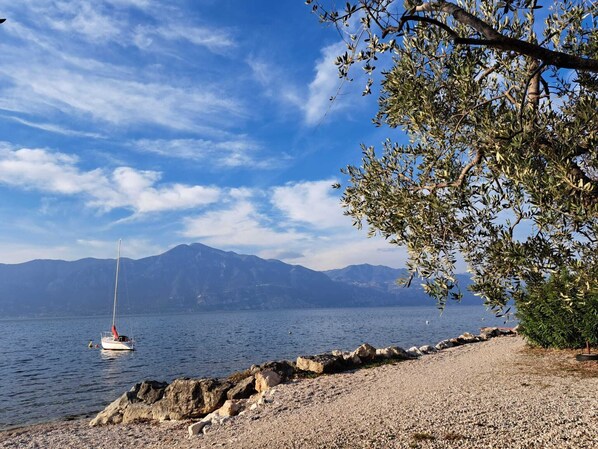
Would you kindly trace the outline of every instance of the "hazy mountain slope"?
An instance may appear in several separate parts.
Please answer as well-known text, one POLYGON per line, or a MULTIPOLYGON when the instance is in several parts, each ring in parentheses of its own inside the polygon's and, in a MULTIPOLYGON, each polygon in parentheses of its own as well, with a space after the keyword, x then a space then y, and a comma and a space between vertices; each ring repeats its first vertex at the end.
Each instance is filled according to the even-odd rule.
MULTIPOLYGON (((227 309, 257 309, 385 305, 397 303, 396 296, 374 289, 333 281, 323 273, 273 260, 265 260, 257 257, 222 251, 199 244, 178 246, 160 255, 137 260, 121 258, 120 309, 130 313, 227 309)), ((31 315, 52 315, 107 314, 111 313, 115 265, 115 260, 84 259, 71 262, 48 260, 39 260, 13 265, 0 264, 0 316, 31 315)))

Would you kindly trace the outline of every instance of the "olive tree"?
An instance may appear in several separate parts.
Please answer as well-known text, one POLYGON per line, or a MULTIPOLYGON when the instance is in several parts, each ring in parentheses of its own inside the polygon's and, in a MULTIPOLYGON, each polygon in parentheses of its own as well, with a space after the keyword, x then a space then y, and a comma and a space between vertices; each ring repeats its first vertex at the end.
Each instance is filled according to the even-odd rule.
MULTIPOLYGON (((371 234, 380 233, 392 243, 407 247, 410 275, 424 278, 426 291, 443 305, 448 298, 458 299, 461 294, 455 279, 456 258, 463 257, 475 282, 470 288, 499 312, 511 299, 522 299, 527 287, 544 283, 550 274, 567 270, 572 290, 582 297, 597 290, 598 165, 598 2, 565 0, 543 6, 540 1, 422 1, 362 0, 347 3, 342 10, 333 9, 333 3, 306 1, 322 21, 334 25, 346 39, 347 51, 336 59, 340 77, 350 79, 354 69, 361 67, 369 77, 363 93, 370 93, 375 73, 381 74, 379 110, 374 123, 406 131, 410 143, 402 144, 387 140, 380 151, 364 145, 362 165, 344 168, 349 180, 342 197, 345 213, 353 217, 357 226, 367 225, 371 234)), ((562 293, 563 301, 574 301, 566 289, 562 293)))

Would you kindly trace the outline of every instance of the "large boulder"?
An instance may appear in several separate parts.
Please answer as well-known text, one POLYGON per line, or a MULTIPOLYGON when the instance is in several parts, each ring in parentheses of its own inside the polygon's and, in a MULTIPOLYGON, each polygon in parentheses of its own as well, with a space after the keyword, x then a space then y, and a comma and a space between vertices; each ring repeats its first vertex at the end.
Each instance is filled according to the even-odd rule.
POLYGON ((462 344, 468 344, 473 343, 479 341, 479 339, 474 335, 468 332, 466 332, 462 334, 456 339, 462 344))
POLYGON ((253 375, 243 379, 239 381, 232 387, 227 391, 227 398, 232 400, 237 399, 244 399, 248 398, 256 392, 255 385, 255 378, 253 375))
POLYGON ((407 352, 402 348, 395 346, 389 346, 389 347, 378 349, 376 349, 376 358, 381 359, 401 360, 410 358, 407 352))
POLYGON ((281 382, 285 382, 294 376, 296 372, 296 367, 294 363, 286 360, 280 361, 273 361, 267 362, 257 367, 254 373, 255 374, 260 371, 266 370, 270 370, 276 372, 281 378, 281 382))
POLYGON ((436 344, 435 347, 438 350, 442 350, 450 348, 454 346, 455 346, 450 340, 446 339, 445 339, 436 344))
POLYGON ((407 353, 409 357, 413 358, 417 358, 422 356, 423 355, 419 348, 415 346, 412 347, 406 350, 407 353))
POLYGON ((422 354, 429 354, 434 353, 438 351, 434 346, 428 345, 424 345, 418 348, 419 350, 422 354))
POLYGON ((199 417, 214 411, 225 402, 227 390, 231 387, 230 383, 212 379, 177 379, 169 385, 165 383, 152 381, 146 381, 135 386, 112 403, 102 411, 90 422, 91 426, 111 424, 125 424, 145 420, 159 421, 170 420, 178 420, 199 417))
POLYGON ((203 378, 201 379, 176 379, 166 388, 162 400, 157 404, 163 414, 163 419, 168 420, 177 420, 195 418, 212 412, 221 406, 225 402, 227 392, 232 386, 229 382, 211 378, 203 378))
POLYGON ((327 373, 334 373, 342 370, 344 366, 343 357, 341 356, 330 354, 317 354, 319 355, 307 356, 302 356, 298 357, 296 363, 297 369, 318 374, 327 373))
POLYGON ((376 348, 372 346, 367 343, 364 343, 351 353, 352 356, 358 356, 361 361, 366 362, 373 361, 376 357, 376 348))
POLYGON ((276 372, 269 369, 258 372, 255 376, 255 388, 257 392, 262 392, 267 390, 281 383, 281 376, 276 372))
POLYGON ((153 405, 163 397, 167 384, 168 383, 149 380, 137 384, 130 390, 119 397, 98 414, 90 423, 91 426, 126 423, 149 419, 155 419, 154 414, 153 405))
POLYGON ((162 398, 165 390, 169 383, 149 380, 141 383, 136 384, 132 389, 135 393, 136 398, 143 402, 147 404, 152 404, 156 402, 162 398))

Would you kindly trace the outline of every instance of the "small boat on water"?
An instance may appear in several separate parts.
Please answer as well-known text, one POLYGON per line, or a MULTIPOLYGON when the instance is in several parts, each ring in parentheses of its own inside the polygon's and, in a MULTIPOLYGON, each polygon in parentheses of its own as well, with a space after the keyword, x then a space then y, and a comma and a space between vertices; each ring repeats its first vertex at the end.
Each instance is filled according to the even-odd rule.
POLYGON ((103 350, 119 350, 132 351, 135 347, 135 342, 132 338, 119 334, 116 328, 116 313, 117 309, 118 287, 120 260, 121 240, 118 241, 118 250, 116 264, 116 271, 114 295, 113 307, 113 311, 111 331, 103 332, 101 335, 101 345, 103 350))

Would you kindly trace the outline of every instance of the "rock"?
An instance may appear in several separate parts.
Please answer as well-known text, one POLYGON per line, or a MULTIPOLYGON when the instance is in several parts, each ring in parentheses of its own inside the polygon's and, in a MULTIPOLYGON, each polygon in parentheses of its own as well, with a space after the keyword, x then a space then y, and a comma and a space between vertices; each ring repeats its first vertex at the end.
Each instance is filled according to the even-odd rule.
POLYGON ((408 359, 409 357, 409 353, 408 355, 407 351, 400 347, 395 346, 391 346, 387 348, 392 352, 393 356, 394 359, 401 360, 408 359))
POLYGON ((227 391, 227 399, 245 399, 249 397, 256 392, 255 387, 255 379, 253 375, 252 375, 236 383, 231 389, 227 391))
POLYGON ((367 343, 364 343, 351 353, 352 356, 357 355, 361 361, 366 362, 375 360, 376 354, 376 348, 375 348, 367 343))
POLYGON ((165 389, 169 385, 165 382, 160 382, 156 381, 148 380, 134 386, 132 390, 136 390, 136 398, 147 404, 152 404, 158 401, 163 397, 165 389))
POLYGON ((262 392, 268 389, 281 383, 281 376, 277 372, 270 370, 266 369, 257 373, 255 376, 255 388, 258 392, 262 392))
POLYGON ((457 338, 452 338, 448 341, 454 346, 458 346, 462 344, 457 338))
POLYGON ((474 335, 468 332, 464 332, 466 333, 460 335, 457 339, 461 344, 468 344, 473 343, 478 341, 478 338, 474 335))
POLYGON ((419 351, 423 354, 429 354, 437 352, 437 350, 434 346, 428 345, 424 345, 419 348, 419 351))
POLYGON ((286 381, 291 378, 296 374, 296 368, 295 364, 289 361, 284 360, 280 361, 271 361, 264 364, 260 366, 260 371, 267 370, 271 370, 277 373, 281 378, 281 383, 286 381))
POLYGON ((297 358, 296 365, 298 369, 305 371, 313 372, 317 374, 328 373, 332 373, 340 371, 343 369, 343 357, 330 354, 318 354, 320 355, 308 356, 301 356, 297 358))
POLYGON ((486 339, 489 339, 500 335, 500 330, 496 327, 485 327, 480 329, 480 335, 484 335, 486 339))
POLYGON ((244 404, 240 401, 234 400, 227 400, 220 409, 216 410, 218 414, 223 417, 229 417, 237 415, 242 408, 244 404))
POLYGON ((168 383, 149 380, 137 384, 130 390, 122 395, 102 411, 90 422, 90 426, 94 426, 112 424, 129 423, 141 420, 150 419, 159 419, 159 414, 155 414, 153 405, 161 400, 167 387, 168 383))
POLYGON ((190 437, 196 435, 198 435, 206 425, 207 423, 203 421, 199 421, 188 426, 188 432, 190 437))
POLYGON ((177 420, 193 418, 213 412, 223 404, 227 393, 231 386, 229 382, 211 378, 203 379, 176 379, 166 388, 162 400, 156 403, 159 412, 162 416, 160 420, 177 420))
POLYGON ((412 358, 417 358, 423 355, 421 351, 415 346, 413 346, 406 351, 408 355, 412 358))
POLYGON ((393 354, 391 350, 388 348, 378 348, 380 349, 376 349, 376 358, 379 359, 389 359, 393 358, 393 354))
POLYGON ((443 340, 439 342, 435 347, 437 350, 441 350, 453 347, 455 345, 449 340, 443 340))
POLYGON ((90 426, 94 426, 112 424, 118 424, 122 422, 123 418, 123 412, 126 407, 131 403, 131 401, 127 393, 124 394, 107 406, 104 410, 97 414, 95 418, 90 421, 90 426))
POLYGON ((350 368, 348 367, 353 367, 361 365, 363 363, 359 356, 353 354, 348 352, 343 352, 342 355, 342 359, 344 363, 345 367, 350 368))

